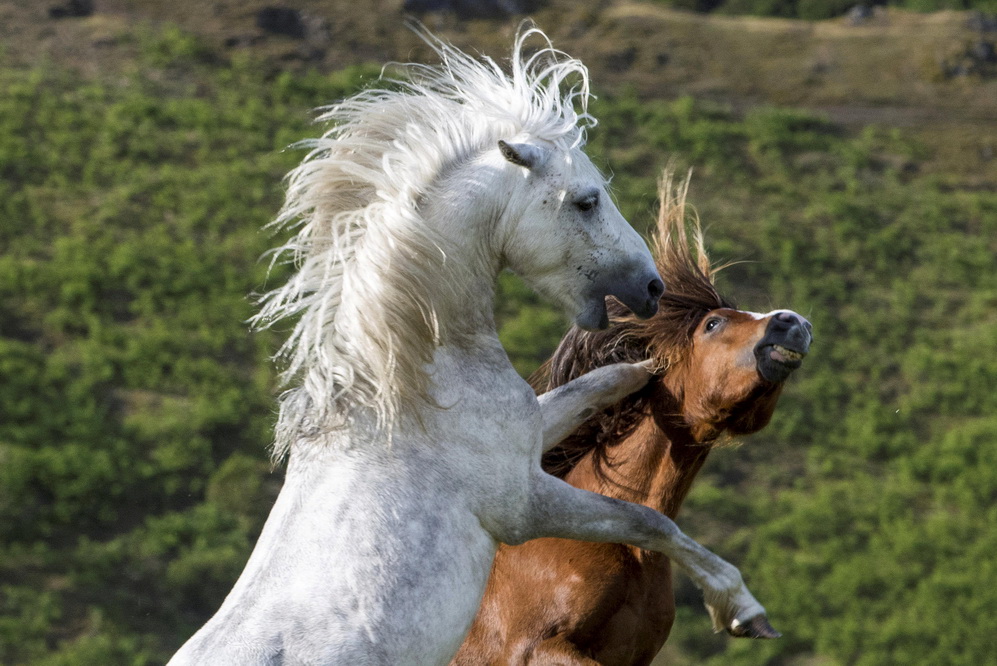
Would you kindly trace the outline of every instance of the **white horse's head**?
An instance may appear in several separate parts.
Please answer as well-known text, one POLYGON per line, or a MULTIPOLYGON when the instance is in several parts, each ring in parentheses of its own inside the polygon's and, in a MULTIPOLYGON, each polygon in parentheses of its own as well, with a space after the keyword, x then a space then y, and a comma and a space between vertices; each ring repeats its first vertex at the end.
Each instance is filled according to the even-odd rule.
POLYGON ((623 217, 607 192, 605 180, 586 155, 578 148, 562 149, 549 142, 535 140, 522 142, 499 141, 497 148, 504 161, 511 188, 500 223, 499 235, 506 264, 530 283, 534 288, 566 309, 579 327, 590 330, 606 328, 608 324, 605 296, 613 295, 640 317, 645 319, 655 313, 664 288, 650 253, 644 242, 623 217))
POLYGON ((282 399, 276 452, 281 455, 297 437, 343 425, 358 411, 374 414, 379 425, 391 427, 400 413, 427 404, 430 379, 426 369, 439 346, 464 337, 471 326, 491 322, 490 289, 499 268, 507 265, 570 313, 580 327, 593 329, 607 326, 605 297, 613 294, 642 318, 654 314, 663 286, 645 244, 618 212, 606 190, 605 180, 582 151, 586 128, 596 124, 588 112, 588 72, 582 63, 554 49, 540 30, 527 27, 518 33, 508 69, 487 58, 474 58, 424 33, 426 40, 442 59, 440 65, 407 65, 405 79, 364 90, 327 109, 321 118, 332 124, 324 135, 307 143, 313 150, 288 177, 288 197, 275 225, 296 232, 277 252, 298 268, 287 282, 266 294, 255 322, 262 327, 290 319, 296 321, 281 354, 287 361, 284 378, 291 386, 282 399), (539 51, 525 46, 530 38, 542 42, 539 51))

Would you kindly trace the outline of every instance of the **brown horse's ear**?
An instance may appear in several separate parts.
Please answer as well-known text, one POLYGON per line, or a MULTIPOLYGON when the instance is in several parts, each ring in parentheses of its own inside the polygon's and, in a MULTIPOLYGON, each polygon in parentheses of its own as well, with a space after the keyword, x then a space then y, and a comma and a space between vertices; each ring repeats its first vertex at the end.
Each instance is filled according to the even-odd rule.
POLYGON ((527 143, 519 143, 511 144, 499 139, 498 145, 503 157, 508 161, 516 165, 531 169, 541 162, 542 153, 539 148, 527 143))

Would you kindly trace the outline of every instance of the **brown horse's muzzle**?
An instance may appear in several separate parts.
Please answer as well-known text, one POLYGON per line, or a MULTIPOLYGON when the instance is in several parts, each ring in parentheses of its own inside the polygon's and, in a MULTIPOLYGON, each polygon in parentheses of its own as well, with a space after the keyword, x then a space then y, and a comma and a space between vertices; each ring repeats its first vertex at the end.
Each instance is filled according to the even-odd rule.
POLYGON ((812 340, 812 324, 797 313, 790 311, 781 311, 771 317, 765 333, 755 348, 754 352, 757 362, 758 371, 765 380, 774 383, 784 382, 791 373, 801 365, 802 360, 809 351, 812 340))

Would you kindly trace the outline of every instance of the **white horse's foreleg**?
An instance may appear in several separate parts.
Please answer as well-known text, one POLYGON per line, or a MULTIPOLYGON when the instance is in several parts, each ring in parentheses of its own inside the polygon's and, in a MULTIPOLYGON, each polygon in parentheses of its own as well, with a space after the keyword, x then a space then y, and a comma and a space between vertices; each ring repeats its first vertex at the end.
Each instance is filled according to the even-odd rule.
POLYGON ((594 542, 624 543, 665 554, 688 575, 702 591, 716 631, 725 630, 732 635, 759 638, 772 638, 780 636, 767 621, 764 609, 748 590, 738 569, 687 536, 666 516, 647 507, 603 496, 575 488, 556 478, 545 474, 536 476, 529 512, 528 538, 555 537, 594 542))
POLYGON ((543 420, 543 451, 546 452, 573 432, 586 420, 603 409, 612 405, 631 393, 645 386, 653 375, 648 368, 650 363, 646 361, 638 364, 620 363, 596 369, 538 397, 543 420))

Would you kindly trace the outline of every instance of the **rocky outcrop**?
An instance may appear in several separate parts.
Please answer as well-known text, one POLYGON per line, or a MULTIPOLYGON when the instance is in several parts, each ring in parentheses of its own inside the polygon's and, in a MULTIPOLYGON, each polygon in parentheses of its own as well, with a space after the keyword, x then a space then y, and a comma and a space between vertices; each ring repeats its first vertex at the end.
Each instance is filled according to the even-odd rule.
POLYGON ((68 0, 60 5, 51 6, 48 11, 49 17, 54 18, 85 17, 92 15, 94 11, 94 5, 93 0, 68 0))

